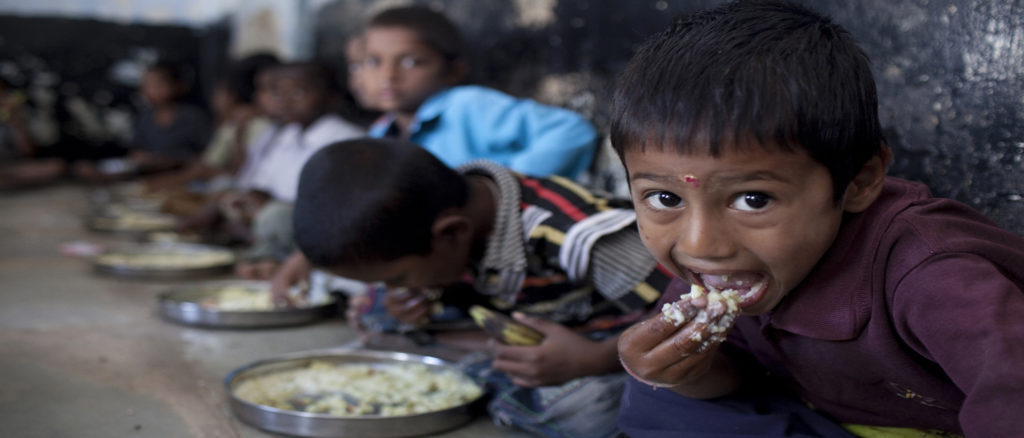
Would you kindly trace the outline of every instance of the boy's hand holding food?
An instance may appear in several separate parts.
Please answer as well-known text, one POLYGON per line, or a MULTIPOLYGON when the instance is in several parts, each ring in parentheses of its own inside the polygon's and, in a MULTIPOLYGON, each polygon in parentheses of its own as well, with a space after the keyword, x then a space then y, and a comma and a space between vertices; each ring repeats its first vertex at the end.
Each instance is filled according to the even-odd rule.
POLYGON ((384 304, 386 309, 389 314, 400 322, 416 327, 420 327, 425 325, 430 321, 430 317, 435 299, 429 291, 420 289, 398 288, 388 289, 384 296, 384 304))
POLYGON ((739 312, 737 294, 732 290, 707 292, 704 288, 694 285, 689 293, 682 295, 678 301, 664 304, 661 313, 629 328, 619 337, 618 348, 621 362, 627 372, 643 382, 659 387, 668 387, 686 395, 700 398, 721 395, 733 387, 734 380, 731 369, 718 354, 718 348, 739 312))
MULTIPOLYGON (((275 306, 288 307, 295 307, 296 304, 290 294, 290 290, 294 287, 306 282, 310 276, 312 268, 309 262, 302 253, 296 252, 289 257, 273 276, 270 280, 272 298, 275 306)), ((301 293, 301 298, 308 299, 308 288, 302 288, 301 293)))
POLYGON ((540 344, 533 346, 508 345, 497 342, 492 342, 492 350, 494 354, 493 369, 507 373, 512 379, 513 383, 520 386, 531 387, 561 384, 578 377, 605 374, 617 371, 615 364, 616 345, 615 338, 602 341, 593 341, 560 324, 550 321, 516 312, 512 315, 516 321, 526 325, 542 333, 545 337, 540 344))

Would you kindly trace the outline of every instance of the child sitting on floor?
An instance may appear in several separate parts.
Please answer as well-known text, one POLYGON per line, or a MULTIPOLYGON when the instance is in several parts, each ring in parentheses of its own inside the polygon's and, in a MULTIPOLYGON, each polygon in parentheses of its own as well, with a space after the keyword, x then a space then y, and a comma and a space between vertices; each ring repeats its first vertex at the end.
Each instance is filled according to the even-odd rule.
MULTIPOLYGON (((644 316, 669 280, 642 246, 629 205, 597 197, 562 176, 545 179, 523 176, 487 160, 477 160, 452 170, 423 148, 405 141, 362 139, 336 143, 315 154, 303 169, 294 215, 295 243, 313 265, 344 277, 369 282, 383 282, 390 288, 388 312, 406 324, 423 325, 432 302, 426 290, 442 291, 441 301, 452 303, 480 303, 509 314, 547 336, 539 346, 492 345, 494 374, 486 362, 470 367, 495 386, 496 395, 489 408, 496 421, 548 436, 615 437, 614 415, 623 378, 614 345, 619 329, 644 316)), ((473 339, 459 338, 461 348, 485 350, 483 333, 473 339)), ((442 344, 448 340, 439 332, 442 344)))
POLYGON ((280 63, 275 56, 266 54, 258 54, 236 61, 216 81, 210 101, 216 118, 217 127, 201 158, 180 171, 157 176, 145 181, 149 190, 157 191, 181 189, 190 184, 202 183, 199 191, 214 192, 225 188, 218 180, 230 181, 242 166, 247 155, 247 148, 269 128, 272 122, 262 114, 255 102, 256 88, 255 81, 262 71, 280 63))
POLYGON ((370 130, 370 136, 407 139, 429 150, 451 167, 477 159, 489 159, 518 172, 536 176, 559 175, 575 179, 588 169, 596 150, 597 133, 591 124, 577 113, 562 108, 543 105, 528 99, 519 99, 490 88, 460 84, 466 76, 468 68, 464 58, 462 40, 459 31, 445 16, 426 7, 410 6, 386 10, 371 18, 363 34, 363 64, 358 70, 359 95, 365 105, 386 113, 370 130))
POLYGON ((680 278, 664 296, 666 311, 629 328, 619 339, 620 358, 631 375, 620 411, 620 426, 631 438, 750 436, 932 436, 1011 437, 1024 432, 1024 256, 1024 238, 1002 229, 968 207, 948 199, 933 198, 922 184, 885 176, 892 154, 881 133, 875 85, 867 57, 844 28, 799 5, 772 1, 740 1, 686 16, 649 40, 632 59, 616 85, 611 139, 626 167, 643 241, 659 262, 680 278))
POLYGON ((88 161, 77 162, 74 166, 77 175, 87 180, 100 181, 136 174, 154 173, 177 169, 198 159, 206 147, 210 134, 210 119, 202 109, 183 100, 189 88, 189 81, 182 65, 165 61, 161 61, 149 66, 143 74, 139 90, 145 105, 136 117, 126 159, 96 162, 88 161))

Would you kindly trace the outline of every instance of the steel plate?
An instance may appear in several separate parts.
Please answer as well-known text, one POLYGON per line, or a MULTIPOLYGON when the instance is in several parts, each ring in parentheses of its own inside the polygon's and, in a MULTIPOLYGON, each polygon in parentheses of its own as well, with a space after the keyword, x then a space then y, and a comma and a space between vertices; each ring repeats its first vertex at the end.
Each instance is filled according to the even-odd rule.
POLYGON ((278 309, 263 311, 231 311, 212 309, 201 305, 200 301, 229 286, 239 286, 253 290, 269 290, 269 283, 261 281, 227 280, 206 282, 172 289, 158 295, 159 313, 166 319, 187 325, 215 328, 259 328, 288 326, 312 323, 333 315, 337 313, 337 301, 332 295, 327 302, 307 307, 278 309))
POLYGON ((433 434, 462 426, 480 413, 484 396, 458 406, 439 411, 403 416, 360 416, 344 417, 285 410, 251 403, 235 397, 234 388, 244 380, 270 373, 305 367, 315 360, 339 363, 420 363, 439 368, 456 369, 451 363, 435 357, 388 351, 341 349, 301 352, 256 362, 239 368, 228 374, 224 381, 232 409, 239 418, 249 424, 267 431, 290 435, 309 437, 398 438, 433 434))
POLYGON ((88 230, 98 232, 139 235, 151 232, 173 230, 177 225, 177 220, 175 216, 162 213, 138 211, 129 213, 154 219, 160 221, 164 221, 164 223, 150 223, 143 226, 125 226, 116 222, 126 213, 118 213, 102 212, 85 218, 85 225, 88 230))
POLYGON ((160 279, 195 278, 222 274, 230 272, 235 262, 233 252, 227 248, 200 244, 180 243, 152 243, 141 245, 135 248, 122 250, 115 250, 96 256, 93 260, 93 266, 97 273, 125 277, 160 279), (227 252, 232 254, 230 261, 199 267, 177 268, 160 268, 102 263, 101 257, 108 254, 114 254, 137 255, 147 253, 166 252, 168 251, 196 254, 207 252, 227 252))

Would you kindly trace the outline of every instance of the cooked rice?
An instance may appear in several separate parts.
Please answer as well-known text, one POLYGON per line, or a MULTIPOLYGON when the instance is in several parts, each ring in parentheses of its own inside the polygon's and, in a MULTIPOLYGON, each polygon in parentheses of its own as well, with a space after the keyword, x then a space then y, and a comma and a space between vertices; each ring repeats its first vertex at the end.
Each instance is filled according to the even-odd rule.
POLYGON ((460 372, 412 363, 378 364, 339 364, 318 360, 311 363, 308 367, 268 374, 243 381, 234 390, 236 397, 249 402, 281 409, 341 416, 399 416, 437 411, 461 405, 478 398, 482 393, 481 388, 460 372))

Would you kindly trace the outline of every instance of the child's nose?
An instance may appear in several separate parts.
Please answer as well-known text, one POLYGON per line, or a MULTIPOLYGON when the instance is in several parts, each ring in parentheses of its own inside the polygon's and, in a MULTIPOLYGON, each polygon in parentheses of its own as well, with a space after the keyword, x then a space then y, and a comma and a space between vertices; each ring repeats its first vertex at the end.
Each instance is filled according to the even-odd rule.
POLYGON ((691 211, 680 230, 681 236, 677 240, 677 250, 687 255, 688 257, 711 260, 728 258, 734 254, 735 248, 728 226, 722 218, 698 211, 691 211))
POLYGON ((386 81, 390 82, 395 82, 401 73, 401 68, 400 63, 396 62, 388 62, 383 65, 383 70, 382 74, 386 81))

